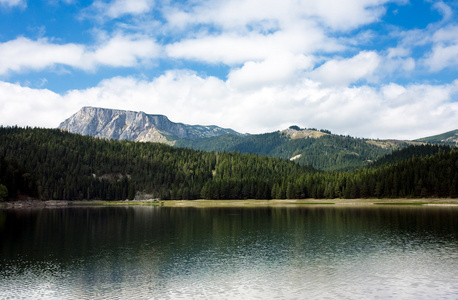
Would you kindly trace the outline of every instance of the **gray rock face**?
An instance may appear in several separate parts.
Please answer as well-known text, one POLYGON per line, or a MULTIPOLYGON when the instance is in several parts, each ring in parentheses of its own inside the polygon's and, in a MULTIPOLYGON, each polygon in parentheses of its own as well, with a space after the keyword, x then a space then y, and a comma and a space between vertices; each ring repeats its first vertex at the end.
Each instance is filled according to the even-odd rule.
POLYGON ((159 142, 171 144, 175 139, 209 137, 227 134, 240 134, 230 129, 226 129, 215 126, 187 125, 180 123, 171 122, 165 115, 150 115, 143 112, 138 112, 119 110, 90 107, 83 107, 81 110, 60 124, 58 128, 64 130, 74 133, 108 139, 125 140, 149 142, 159 142))

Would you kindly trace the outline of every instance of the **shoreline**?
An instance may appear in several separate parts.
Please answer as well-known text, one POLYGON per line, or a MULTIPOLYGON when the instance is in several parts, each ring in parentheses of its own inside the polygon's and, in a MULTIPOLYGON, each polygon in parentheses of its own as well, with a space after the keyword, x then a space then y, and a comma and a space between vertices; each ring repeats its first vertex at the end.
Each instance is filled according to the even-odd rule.
POLYGON ((162 201, 154 200, 143 200, 115 201, 93 200, 70 201, 62 200, 48 200, 44 201, 36 200, 22 200, 0 203, 0 209, 42 208, 84 207, 92 207, 99 206, 103 207, 114 206, 148 206, 171 207, 198 207, 202 208, 211 207, 288 207, 311 206, 458 206, 458 199, 446 198, 423 198, 409 199, 405 198, 389 199, 374 199, 301 199, 247 200, 166 200, 162 201))

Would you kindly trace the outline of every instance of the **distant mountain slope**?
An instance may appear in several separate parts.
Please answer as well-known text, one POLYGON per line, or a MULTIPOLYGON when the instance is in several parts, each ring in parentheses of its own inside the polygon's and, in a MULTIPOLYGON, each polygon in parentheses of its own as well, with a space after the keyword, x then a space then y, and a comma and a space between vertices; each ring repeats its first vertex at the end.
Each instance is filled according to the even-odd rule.
POLYGON ((138 141, 147 142, 159 142, 169 144, 173 144, 176 139, 210 137, 227 134, 241 135, 232 129, 225 129, 215 126, 187 125, 180 123, 171 122, 166 116, 160 115, 150 115, 143 112, 138 112, 90 107, 83 107, 81 110, 60 124, 58 128, 67 131, 84 135, 109 139, 138 141))
POLYGON ((454 146, 458 146, 458 130, 454 130, 445 133, 433 136, 423 138, 415 140, 415 141, 428 143, 435 144, 442 144, 454 146))
POLYGON ((301 129, 296 126, 292 126, 286 130, 263 134, 242 136, 225 135, 216 137, 197 139, 182 139, 177 141, 175 146, 207 151, 237 151, 243 153, 250 153, 275 157, 293 160, 301 165, 310 165, 318 169, 330 171, 339 170, 351 170, 369 165, 373 161, 385 155, 390 153, 395 149, 399 149, 407 146, 413 143, 407 141, 385 140, 373 140, 361 139, 345 136, 334 135, 325 130, 320 131, 313 129, 301 129))

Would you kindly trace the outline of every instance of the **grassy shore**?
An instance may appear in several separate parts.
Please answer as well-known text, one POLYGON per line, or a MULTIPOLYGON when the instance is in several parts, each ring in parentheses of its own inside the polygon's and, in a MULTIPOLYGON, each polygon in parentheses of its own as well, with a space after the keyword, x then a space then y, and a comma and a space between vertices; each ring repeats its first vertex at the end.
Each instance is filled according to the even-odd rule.
POLYGON ((208 207, 287 207, 310 206, 375 206, 379 205, 414 206, 434 205, 447 206, 458 206, 458 199, 438 198, 424 198, 422 199, 325 199, 269 200, 181 200, 159 201, 144 201, 140 200, 126 201, 100 201, 96 200, 90 201, 58 201, 54 200, 46 201, 32 200, 1 203, 0 208, 39 208, 66 207, 71 206, 75 207, 88 206, 149 206, 172 207, 199 207, 203 208, 208 207))
POLYGON ((311 206, 357 206, 380 205, 449 205, 458 206, 458 199, 437 199, 432 199, 319 199, 275 200, 198 200, 188 201, 184 200, 178 201, 164 201, 162 206, 169 207, 260 207, 264 206, 275 207, 311 206))

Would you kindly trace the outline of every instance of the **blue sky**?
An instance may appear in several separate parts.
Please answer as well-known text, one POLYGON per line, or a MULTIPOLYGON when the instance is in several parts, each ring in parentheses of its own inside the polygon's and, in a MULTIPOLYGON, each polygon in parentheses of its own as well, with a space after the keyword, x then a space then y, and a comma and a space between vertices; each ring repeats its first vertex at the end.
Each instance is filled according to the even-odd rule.
POLYGON ((88 105, 166 115, 174 122, 229 127, 241 132, 258 133, 281 130, 291 125, 328 129, 335 133, 370 138, 399 138, 412 139, 458 129, 458 1, 313 0, 210 0, 175 1, 171 0, 103 0, 89 1, 67 0, 0 0, 0 125, 55 127, 82 107, 88 105))

